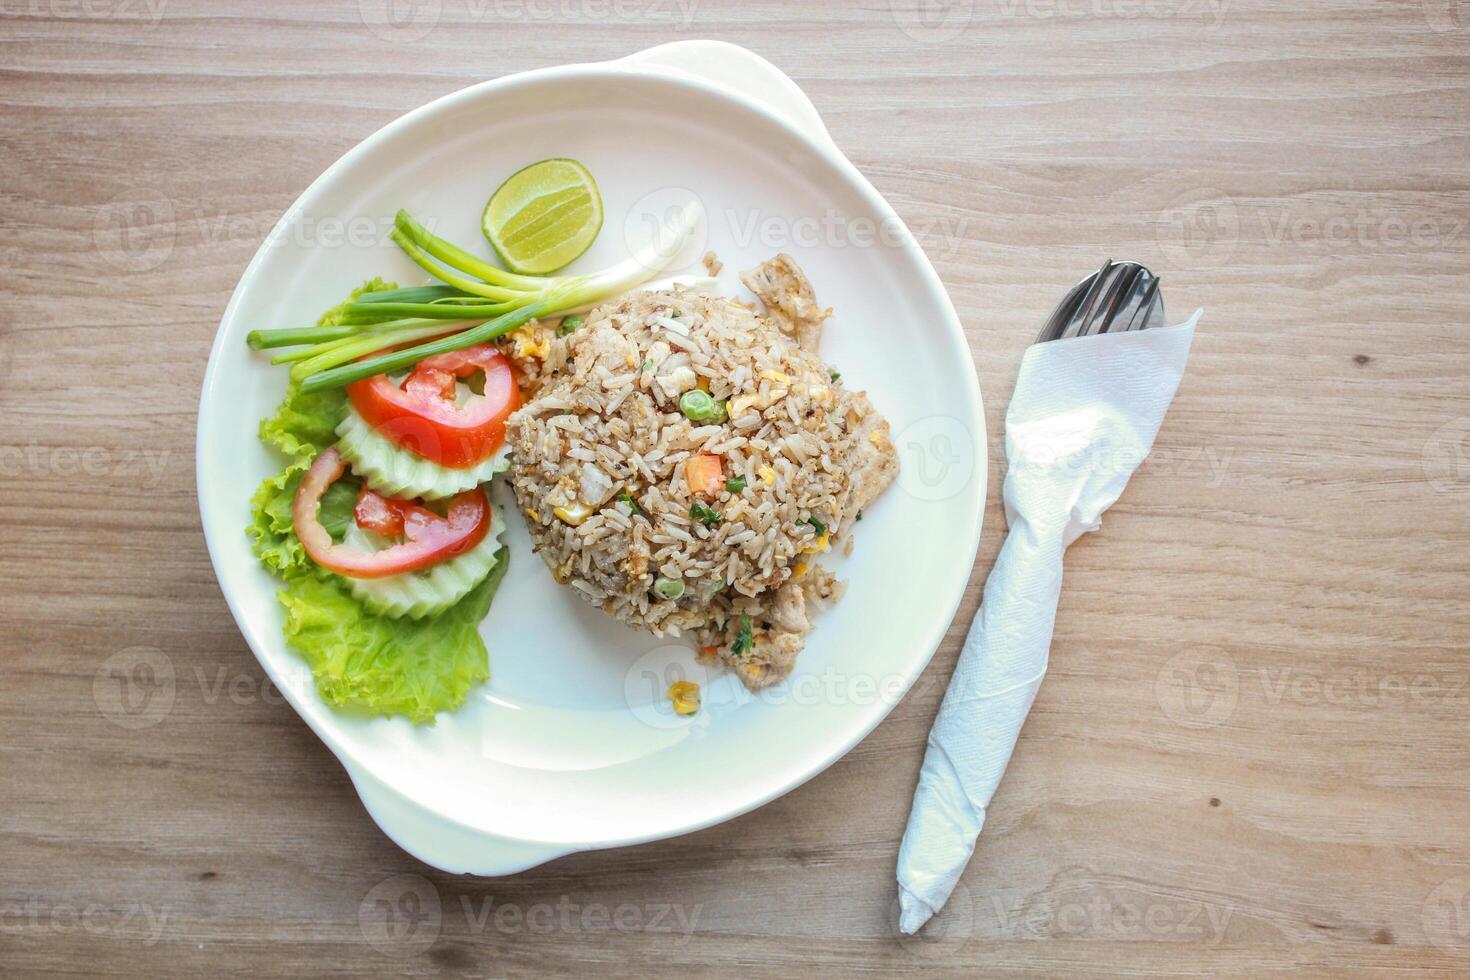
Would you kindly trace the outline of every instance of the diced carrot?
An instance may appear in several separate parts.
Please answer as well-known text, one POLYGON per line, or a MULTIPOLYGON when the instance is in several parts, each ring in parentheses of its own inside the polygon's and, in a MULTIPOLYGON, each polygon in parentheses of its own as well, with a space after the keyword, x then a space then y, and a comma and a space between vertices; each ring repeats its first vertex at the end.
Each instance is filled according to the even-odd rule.
POLYGON ((716 495, 723 485, 722 457, 713 454, 699 453, 688 459, 685 465, 685 479, 691 494, 712 497, 716 495))

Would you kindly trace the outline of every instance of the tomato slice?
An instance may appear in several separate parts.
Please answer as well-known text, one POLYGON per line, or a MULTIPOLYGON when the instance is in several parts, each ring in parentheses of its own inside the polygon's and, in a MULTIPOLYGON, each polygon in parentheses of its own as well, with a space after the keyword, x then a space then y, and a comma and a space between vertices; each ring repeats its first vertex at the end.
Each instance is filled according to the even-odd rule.
MULTIPOLYGON (((382 507, 370 502, 367 507, 369 518, 391 527, 394 517, 401 522, 401 534, 406 540, 376 552, 334 542, 317 515, 320 501, 327 489, 345 472, 346 466, 336 448, 329 448, 319 455, 303 477, 294 498, 292 512, 294 528, 309 556, 322 567, 345 576, 366 579, 380 578, 428 567, 460 555, 480 544, 490 529, 491 511, 483 490, 468 490, 449 500, 447 517, 415 504, 376 496, 382 507)), ((358 506, 359 516, 365 505, 360 495, 358 506)))
POLYGON ((468 469, 492 457, 504 442, 506 418, 522 404, 510 361, 489 343, 425 359, 417 364, 401 387, 382 374, 348 385, 347 390, 355 410, 372 427, 399 447, 450 469, 468 469), (455 380, 468 378, 479 371, 485 374, 484 394, 471 396, 463 407, 455 404, 455 380))
POLYGON ((387 537, 398 537, 404 533, 408 505, 404 502, 386 498, 363 486, 354 510, 355 521, 360 528, 387 537))

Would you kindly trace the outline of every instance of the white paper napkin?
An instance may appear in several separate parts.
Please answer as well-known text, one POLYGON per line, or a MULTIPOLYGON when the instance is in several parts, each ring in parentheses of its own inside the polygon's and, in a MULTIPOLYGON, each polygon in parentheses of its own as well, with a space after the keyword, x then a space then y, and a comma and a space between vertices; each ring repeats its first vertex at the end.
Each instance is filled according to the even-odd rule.
POLYGON ((1002 493, 1010 531, 986 584, 981 609, 974 620, 930 736, 897 867, 903 933, 914 933, 944 905, 970 858, 989 803, 1005 769, 1046 668, 1062 578, 1063 552, 1078 536, 1099 529, 1101 514, 1119 498, 1132 473, 1148 454, 1183 373, 1195 328, 1202 310, 1182 325, 1034 344, 1025 354, 1006 420, 1006 453, 1009 467, 1002 493))

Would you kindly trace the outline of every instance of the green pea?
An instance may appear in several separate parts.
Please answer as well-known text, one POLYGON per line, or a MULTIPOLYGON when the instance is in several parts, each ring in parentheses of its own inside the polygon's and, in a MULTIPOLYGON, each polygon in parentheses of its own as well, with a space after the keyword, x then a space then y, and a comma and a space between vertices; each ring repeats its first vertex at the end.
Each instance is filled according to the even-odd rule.
POLYGON ((654 583, 653 592, 660 598, 667 600, 675 600, 681 597, 685 590, 685 584, 682 579, 676 578, 658 577, 654 583))
POLYGON ((679 407, 682 413, 692 421, 700 422, 716 419, 721 414, 721 407, 708 392, 698 389, 692 389, 682 395, 679 401, 679 407))
POLYGON ((569 335, 584 325, 584 320, 581 316, 571 315, 562 319, 558 329, 558 335, 564 337, 569 335))

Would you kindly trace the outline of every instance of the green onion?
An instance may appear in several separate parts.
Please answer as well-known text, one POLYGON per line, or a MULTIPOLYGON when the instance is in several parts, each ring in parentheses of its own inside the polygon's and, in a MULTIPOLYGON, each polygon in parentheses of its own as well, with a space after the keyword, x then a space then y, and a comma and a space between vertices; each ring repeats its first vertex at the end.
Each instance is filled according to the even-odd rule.
POLYGON ((584 320, 581 316, 571 315, 562 319, 558 329, 558 335, 564 337, 569 335, 584 325, 584 320))
MULTIPOLYGON (((386 348, 442 336, 448 330, 453 330, 455 325, 429 320, 422 325, 398 330, 363 334, 328 345, 314 356, 301 361, 292 368, 291 380, 304 383, 310 378, 319 377, 334 370, 350 370, 351 363, 367 355, 386 348), (338 365, 348 365, 344 369, 338 365)), ((452 341, 461 334, 453 334, 442 339, 452 341)))
POLYGON ((450 286, 438 285, 408 287, 365 293, 356 297, 356 301, 365 303, 388 302, 403 302, 426 303, 444 300, 470 300, 478 302, 480 298, 476 296, 470 296, 450 286))
MULTIPOLYGON (((404 350, 349 364, 338 360, 341 365, 314 373, 302 380, 301 391, 306 394, 343 386, 359 380, 409 367, 428 357, 464 349, 490 340, 513 331, 531 320, 553 311, 562 304, 551 298, 506 314, 467 330, 404 350)), ((444 331, 442 325, 425 329, 430 333, 444 331)), ((395 345, 392 339, 372 350, 395 345)), ((415 340, 421 337, 407 337, 403 340, 415 340)))
POLYGON ((548 282, 544 278, 514 274, 493 265, 463 250, 430 232, 405 210, 400 210, 395 217, 395 231, 399 237, 393 238, 402 246, 401 237, 452 268, 478 278, 489 284, 525 292, 542 290, 548 282))
POLYGON ((420 303, 395 301, 367 303, 356 301, 345 306, 345 313, 350 321, 377 322, 387 319, 424 318, 457 320, 468 319, 488 320, 512 311, 519 305, 514 300, 495 304, 483 303, 472 305, 443 302, 420 303))
POLYGON ((678 578, 659 577, 655 581, 653 588, 654 593, 659 597, 666 600, 676 600, 682 596, 685 590, 685 584, 683 580, 678 578))
POLYGON ((736 656, 742 656, 753 647, 753 632, 752 625, 749 615, 741 613, 739 630, 730 650, 736 656))
POLYGON ((350 336, 358 332, 361 326, 345 324, 327 327, 289 328, 254 330, 247 335, 247 344, 253 351, 281 347, 306 345, 335 340, 350 336))
POLYGON ((738 476, 727 480, 725 485, 728 492, 732 494, 737 494, 743 490, 748 484, 744 476, 738 476))
POLYGON ((454 325, 426 319, 408 319, 366 324, 346 324, 312 328, 293 328, 252 331, 246 340, 250 347, 256 350, 295 346, 303 349, 275 355, 272 359, 273 365, 301 360, 314 356, 362 334, 390 332, 436 323, 441 333, 454 330, 454 325))
POLYGON ((721 414, 719 405, 708 392, 696 388, 684 393, 679 400, 679 407, 682 413, 692 421, 705 421, 713 419, 721 414))
POLYGON ((826 532, 826 526, 814 515, 809 515, 796 522, 799 524, 806 524, 811 526, 819 537, 826 532))
POLYGON ((431 275, 465 293, 500 301, 513 300, 524 295, 525 291, 492 285, 462 276, 447 270, 434 261, 411 240, 396 228, 389 236, 401 248, 410 259, 431 275))
POLYGON ((707 527, 715 527, 722 519, 721 513, 696 500, 691 506, 690 513, 691 519, 701 522, 707 527))
POLYGON ((427 357, 463 349, 514 331, 530 320, 578 310, 629 291, 648 280, 674 258, 700 217, 697 201, 680 210, 673 225, 662 228, 654 243, 617 265, 597 274, 543 278, 510 274, 436 237, 401 210, 396 218, 393 239, 415 262, 454 288, 500 302, 473 303, 458 294, 440 297, 430 302, 405 302, 396 297, 387 302, 354 302, 346 307, 348 322, 375 322, 405 318, 456 320, 484 320, 480 324, 412 348, 353 363, 347 361, 390 346, 422 339, 447 328, 425 327, 388 332, 325 349, 298 365, 293 375, 300 375, 302 393, 321 391, 410 366, 427 357), (450 271, 429 260, 431 256, 457 272, 450 271), (464 273, 483 281, 477 283, 458 273, 464 273))
POLYGON ((631 513, 635 515, 642 514, 643 510, 631 493, 626 489, 616 495, 616 499, 626 504, 630 509, 631 513))
POLYGON ((830 369, 829 372, 830 380, 834 383, 841 379, 841 372, 835 369, 830 369))

